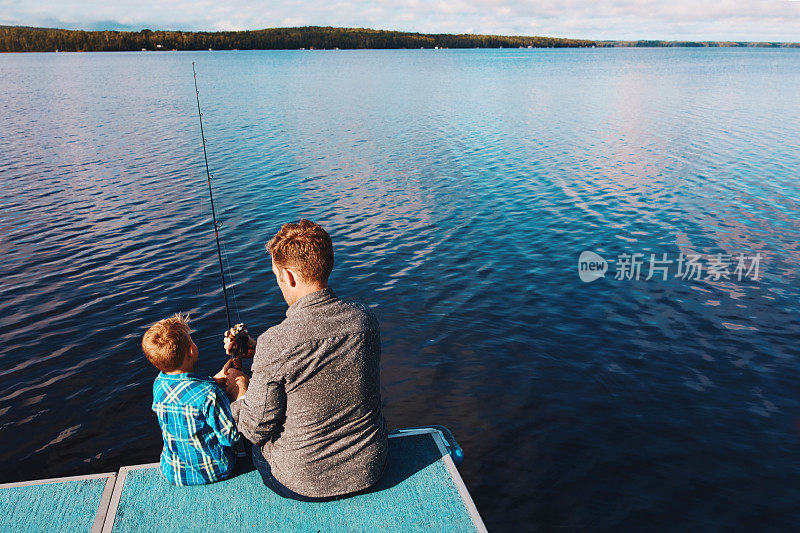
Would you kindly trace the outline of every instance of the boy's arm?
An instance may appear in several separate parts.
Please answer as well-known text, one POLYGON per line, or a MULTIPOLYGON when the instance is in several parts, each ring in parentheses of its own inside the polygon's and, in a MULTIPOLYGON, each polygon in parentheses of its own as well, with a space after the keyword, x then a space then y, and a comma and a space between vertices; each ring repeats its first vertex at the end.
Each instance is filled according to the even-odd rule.
POLYGON ((216 374, 212 378, 218 386, 225 390, 227 385, 226 380, 226 374, 228 369, 232 367, 234 360, 233 358, 227 360, 222 369, 216 374))
POLYGON ((240 439, 240 432, 237 430, 231 410, 230 403, 225 393, 217 387, 214 387, 214 392, 209 395, 208 410, 208 421, 223 446, 232 446, 240 439))

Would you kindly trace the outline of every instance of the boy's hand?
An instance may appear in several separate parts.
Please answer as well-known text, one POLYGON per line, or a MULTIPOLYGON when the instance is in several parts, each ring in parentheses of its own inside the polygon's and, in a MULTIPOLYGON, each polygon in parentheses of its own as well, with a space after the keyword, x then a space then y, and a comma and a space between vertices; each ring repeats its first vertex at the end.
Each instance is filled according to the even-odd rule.
POLYGON ((226 383, 228 394, 233 401, 235 401, 243 397, 245 394, 249 385, 249 377, 237 369, 231 367, 227 369, 226 376, 226 383))
MULTIPOLYGON (((234 344, 233 339, 233 328, 225 332, 224 337, 224 347, 227 355, 233 355, 234 344)), ((249 347, 248 352, 241 357, 248 358, 253 358, 255 353, 256 341, 248 335, 248 341, 249 347)))
POLYGON ((221 387, 226 388, 226 383, 227 379, 226 375, 227 371, 233 363, 233 359, 229 359, 220 371, 211 378, 221 387))

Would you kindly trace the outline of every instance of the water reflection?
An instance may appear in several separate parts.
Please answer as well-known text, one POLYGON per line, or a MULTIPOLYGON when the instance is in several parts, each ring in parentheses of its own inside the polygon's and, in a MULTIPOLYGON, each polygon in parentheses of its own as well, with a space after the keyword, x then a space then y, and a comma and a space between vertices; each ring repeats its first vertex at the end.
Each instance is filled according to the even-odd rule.
POLYGON ((791 377, 797 363, 798 190, 794 172, 798 166, 800 57, 792 50, 455 50, 434 54, 412 51, 313 53, 286 52, 0 55, 0 118, 10 135, 0 135, 0 281, 0 447, 5 481, 113 470, 120 465, 155 461, 161 443, 149 405, 153 373, 139 352, 139 338, 148 324, 178 310, 194 313, 200 372, 214 372, 222 361, 218 335, 225 327, 194 105, 190 61, 198 61, 210 157, 237 315, 256 333, 282 319, 285 308, 272 278, 264 244, 283 222, 307 216, 322 222, 334 236, 338 263, 332 281, 338 293, 372 304, 383 323, 383 396, 390 426, 446 423, 468 453, 463 475, 491 531, 535 523, 543 529, 631 529, 684 517, 694 525, 739 526, 755 522, 754 507, 781 517, 800 500, 789 488, 797 474, 796 436, 789 417, 800 408, 791 377), (765 271, 760 282, 659 280, 580 282, 574 271, 576 255, 587 248, 609 257, 620 253, 762 253, 765 271), (703 489, 703 506, 692 496, 703 489))

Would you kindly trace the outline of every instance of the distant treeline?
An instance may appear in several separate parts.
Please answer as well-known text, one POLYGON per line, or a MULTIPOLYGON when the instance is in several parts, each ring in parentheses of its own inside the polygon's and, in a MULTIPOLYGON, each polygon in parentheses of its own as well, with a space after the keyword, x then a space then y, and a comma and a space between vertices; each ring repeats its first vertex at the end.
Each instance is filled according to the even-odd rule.
POLYGON ((0 26, 0 52, 93 51, 183 50, 280 49, 378 49, 433 48, 568 47, 585 47, 594 45, 595 41, 543 37, 505 36, 466 34, 424 34, 354 28, 314 27, 278 28, 249 31, 203 32, 156 31, 146 29, 139 32, 115 31, 86 31, 0 26))
POLYGON ((600 41, 528 36, 507 36, 468 34, 427 34, 355 28, 316 27, 278 28, 247 31, 205 32, 155 31, 144 29, 138 32, 122 31, 89 31, 7 26, 0 26, 0 52, 97 51, 181 50, 282 49, 366 49, 443 48, 593 47, 800 47, 799 43, 739 42, 637 41, 600 41))

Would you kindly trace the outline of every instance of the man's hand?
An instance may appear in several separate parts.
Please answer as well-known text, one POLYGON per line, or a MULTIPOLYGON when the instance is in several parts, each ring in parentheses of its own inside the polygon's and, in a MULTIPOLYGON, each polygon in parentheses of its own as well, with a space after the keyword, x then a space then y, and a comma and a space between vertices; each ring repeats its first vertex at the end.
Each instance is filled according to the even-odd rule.
MULTIPOLYGON (((233 355, 234 344, 233 337, 233 328, 225 332, 224 337, 224 347, 227 355, 233 355)), ((248 335, 248 340, 249 348, 246 354, 241 357, 245 358, 253 358, 255 353, 256 341, 248 335)))
POLYGON ((247 375, 232 367, 227 369, 226 374, 226 383, 228 394, 233 401, 235 401, 243 397, 245 394, 249 385, 249 378, 247 375))
POLYGON ((226 388, 226 380, 227 382, 226 375, 227 371, 233 363, 234 359, 229 359, 220 371, 211 378, 221 387, 226 388))

